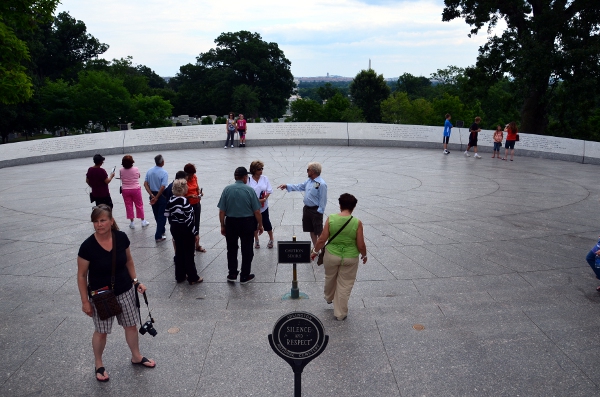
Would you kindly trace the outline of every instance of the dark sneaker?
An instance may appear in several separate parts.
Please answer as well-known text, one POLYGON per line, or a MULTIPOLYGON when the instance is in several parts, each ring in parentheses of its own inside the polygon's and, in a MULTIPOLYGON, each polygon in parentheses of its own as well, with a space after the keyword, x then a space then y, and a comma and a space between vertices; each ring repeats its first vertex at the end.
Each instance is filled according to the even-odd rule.
POLYGON ((243 280, 240 279, 240 284, 246 284, 254 280, 255 276, 254 274, 250 274, 247 279, 243 280))
POLYGON ((237 276, 235 276, 233 277, 228 275, 227 278, 227 282, 234 283, 237 281, 237 276))

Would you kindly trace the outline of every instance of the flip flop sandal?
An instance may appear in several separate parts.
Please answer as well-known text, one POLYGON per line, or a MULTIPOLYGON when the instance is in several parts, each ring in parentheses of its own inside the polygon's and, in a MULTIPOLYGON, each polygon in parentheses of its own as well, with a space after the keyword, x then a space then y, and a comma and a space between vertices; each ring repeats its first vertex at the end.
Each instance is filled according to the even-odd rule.
POLYGON ((254 249, 255 247, 255 249, 259 249, 260 247, 259 241, 255 241, 254 249))
MULTIPOLYGON (((101 368, 97 368, 95 372, 97 374, 101 374, 99 375, 106 376, 104 375, 106 371, 104 367, 99 367, 101 368)), ((110 378, 100 379, 96 376, 96 380, 100 382, 106 382, 110 380, 110 378)))
POLYGON ((206 249, 205 249, 201 246, 200 246, 195 249, 195 250, 199 252, 205 253, 207 252, 206 249))
POLYGON ((267 248, 272 249, 274 245, 274 241, 273 240, 269 240, 267 247, 267 248))
POLYGON ((151 361, 145 357, 143 357, 141 361, 136 363, 132 361, 131 360, 132 365, 137 365, 142 366, 146 368, 154 368, 156 367, 156 363, 154 366, 146 366, 145 363, 149 363, 151 361))

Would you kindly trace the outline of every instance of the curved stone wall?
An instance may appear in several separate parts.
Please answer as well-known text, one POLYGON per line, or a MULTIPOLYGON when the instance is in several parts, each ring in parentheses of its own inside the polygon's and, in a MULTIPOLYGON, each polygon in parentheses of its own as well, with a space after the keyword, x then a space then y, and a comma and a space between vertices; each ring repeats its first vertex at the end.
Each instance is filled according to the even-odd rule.
MULTIPOLYGON (((0 168, 19 165, 93 156, 95 153, 116 154, 179 149, 223 147, 226 136, 225 125, 199 125, 193 126, 119 131, 63 137, 0 145, 0 168)), ((384 124, 354 123, 266 123, 256 124, 250 123, 248 127, 248 146, 298 145, 377 146, 385 146, 442 149, 442 127, 384 124)), ((600 164, 600 142, 595 142, 528 134, 520 134, 521 140, 516 145, 516 155, 555 159, 584 163, 600 164)), ((468 129, 454 127, 449 146, 450 150, 464 150, 468 141, 468 129)), ((479 135, 479 152, 491 152, 493 147, 492 130, 483 130, 479 135)))

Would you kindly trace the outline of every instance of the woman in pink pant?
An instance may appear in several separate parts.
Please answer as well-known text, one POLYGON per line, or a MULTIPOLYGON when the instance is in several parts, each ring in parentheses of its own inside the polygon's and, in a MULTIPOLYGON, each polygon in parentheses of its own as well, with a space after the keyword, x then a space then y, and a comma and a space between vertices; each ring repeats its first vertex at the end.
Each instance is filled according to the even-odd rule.
POLYGON ((144 211, 141 191, 141 187, 139 183, 140 173, 137 167, 133 167, 134 161, 131 155, 125 155, 122 160, 122 164, 123 168, 120 169, 120 175, 122 186, 122 192, 124 203, 125 204, 127 217, 130 221, 129 227, 133 229, 135 228, 134 221, 134 204, 137 217, 142 220, 141 225, 143 227, 150 225, 144 218, 144 211))

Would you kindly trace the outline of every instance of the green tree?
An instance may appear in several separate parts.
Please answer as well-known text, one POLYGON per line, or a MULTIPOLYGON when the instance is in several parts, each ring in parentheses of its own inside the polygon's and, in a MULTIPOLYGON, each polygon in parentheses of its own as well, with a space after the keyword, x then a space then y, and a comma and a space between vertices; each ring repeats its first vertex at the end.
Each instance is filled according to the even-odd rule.
POLYGON ((176 104, 176 111, 194 113, 209 113, 220 114, 233 108, 234 103, 233 95, 235 87, 246 85, 257 95, 260 102, 257 113, 268 118, 277 117, 284 113, 287 107, 287 102, 295 86, 290 69, 291 64, 277 44, 264 42, 259 34, 246 31, 240 31, 233 33, 222 33, 215 41, 217 47, 200 54, 195 65, 190 64, 182 66, 173 84, 179 87, 176 104))
POLYGON ((380 111, 381 102, 389 97, 390 93, 390 88, 386 83, 382 75, 377 75, 373 69, 363 70, 357 74, 350 86, 350 91, 354 104, 361 109, 367 122, 376 123, 381 121, 381 109, 380 111))
POLYGON ((3 0, 0 4, 0 104, 14 104, 26 101, 33 96, 32 82, 23 63, 30 59, 29 51, 26 43, 16 35, 16 31, 30 32, 46 21, 50 20, 55 9, 59 2, 58 0, 3 0))
POLYGON ((320 103, 310 99, 298 99, 290 104, 291 117, 291 121, 300 122, 314 122, 321 121, 323 117, 322 115, 323 107, 320 103))
POLYGON ((526 132, 543 134, 546 130, 553 91, 560 81, 571 83, 589 80, 586 89, 595 90, 589 83, 591 81, 595 82, 600 70, 598 55, 600 51, 600 37, 597 33, 600 26, 600 9, 596 0, 506 0, 502 1, 488 0, 444 0, 443 21, 450 21, 457 18, 463 18, 472 27, 471 34, 476 34, 487 24, 488 30, 496 26, 500 20, 506 21, 507 27, 501 36, 493 36, 479 50, 477 65, 489 75, 499 79, 508 74, 514 79, 515 85, 523 99, 521 111, 521 129, 526 132))
POLYGON ((258 111, 260 104, 260 100, 258 95, 249 85, 242 84, 234 88, 232 96, 233 102, 233 108, 237 112, 244 114, 248 118, 258 117, 258 111))
POLYGON ((74 104, 76 100, 74 88, 69 83, 62 80, 58 80, 54 82, 48 81, 40 90, 41 109, 43 109, 42 122, 43 126, 51 132, 56 132, 62 129, 71 129, 77 126, 75 114, 74 104))
POLYGON ((170 102, 166 101, 159 96, 144 96, 139 94, 132 97, 132 111, 129 119, 133 122, 135 128, 154 128, 171 126, 172 122, 168 119, 172 114, 173 107, 170 102))
MULTIPOLYGON (((459 97, 450 95, 445 92, 442 97, 434 99, 432 105, 435 119, 439 120, 438 124, 443 124, 444 116, 447 113, 451 114, 454 121, 461 120, 465 122, 465 125, 470 125, 475 116, 473 111, 467 109, 459 97)), ((477 115, 483 118, 484 117, 481 113, 477 115)))
POLYGON ((411 104, 407 93, 399 90, 385 100, 381 104, 381 117, 383 122, 394 124, 408 124, 409 115, 411 112, 411 104))
POLYGON ((434 125, 440 123, 436 119, 433 105, 424 98, 418 98, 411 101, 406 92, 399 91, 382 102, 381 109, 382 120, 387 123, 421 125, 434 125))
POLYGON ((398 78, 397 83, 397 90, 407 93, 409 98, 413 99, 421 97, 428 97, 430 94, 431 82, 428 78, 421 76, 415 76, 409 73, 404 73, 398 78))
POLYGON ((32 57, 30 66, 31 72, 41 83, 47 78, 52 80, 61 79, 71 81, 76 80, 79 72, 83 69, 87 62, 106 52, 110 46, 103 43, 87 32, 87 28, 84 22, 71 17, 68 12, 61 12, 51 21, 41 26, 28 40, 28 44, 32 50, 32 57))
POLYGON ((329 122, 337 122, 341 121, 341 117, 343 112, 351 106, 349 99, 343 97, 340 93, 337 93, 332 97, 323 105, 322 113, 322 121, 329 122))
POLYGON ((329 83, 324 83, 326 84, 322 86, 317 88, 316 92, 322 101, 324 101, 328 100, 334 96, 339 93, 341 94, 341 91, 328 82, 329 83))
POLYGON ((92 125, 101 124, 106 132, 111 127, 119 123, 128 121, 131 109, 131 98, 129 93, 123 84, 123 80, 111 76, 107 73, 102 71, 84 71, 79 73, 79 81, 75 88, 75 107, 80 126, 86 127, 90 121, 92 125))

